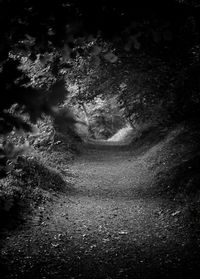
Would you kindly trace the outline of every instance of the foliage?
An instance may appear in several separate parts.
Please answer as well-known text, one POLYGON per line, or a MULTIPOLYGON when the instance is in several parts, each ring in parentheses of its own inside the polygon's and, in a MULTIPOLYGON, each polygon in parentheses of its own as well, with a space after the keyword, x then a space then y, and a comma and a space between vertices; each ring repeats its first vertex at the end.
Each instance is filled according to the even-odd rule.
MULTIPOLYGON (((39 137, 34 137, 31 135, 27 138, 25 135, 24 138, 32 144, 32 151, 25 155, 21 155, 10 164, 9 165, 9 169, 7 169, 8 175, 1 179, 0 184, 0 208, 1 224, 2 228, 8 225, 15 226, 20 222, 21 224, 23 218, 27 218, 29 214, 32 214, 35 208, 53 198, 54 194, 56 193, 70 191, 72 180, 72 175, 67 168, 67 165, 74 155, 74 154, 70 148, 65 149, 61 142, 57 143, 56 141, 52 145, 52 138, 48 120, 45 125, 45 123, 41 121, 39 126, 39 130, 41 133, 39 137), (48 130, 46 134, 46 129, 48 130)), ((14 133, 8 137, 16 146, 23 143, 22 137, 18 137, 18 139, 14 133)))
MULTIPOLYGON (((0 0, 0 27, 2 42, 0 46, 0 89, 2 95, 0 109, 0 133, 6 135, 15 129, 32 132, 31 122, 35 122, 45 114, 60 118, 59 113, 55 108, 65 97, 67 93, 64 83, 75 82, 79 89, 78 95, 74 96, 74 102, 84 103, 101 94, 119 94, 121 103, 127 117, 131 119, 151 118, 156 121, 172 119, 180 120, 186 117, 191 117, 191 110, 194 116, 199 115, 199 25, 199 8, 195 1, 181 1, 169 0, 164 1, 152 0, 147 3, 143 1, 135 1, 131 4, 125 0, 118 3, 114 1, 105 2, 63 0, 55 1, 50 3, 45 0, 40 3, 30 0, 15 1, 0 0), (16 104, 20 114, 28 114, 28 123, 13 112, 9 112, 10 107, 16 104)), ((1 152, 6 152, 1 147, 1 152)))
POLYGON ((116 97, 104 98, 100 97, 96 97, 92 103, 88 104, 87 109, 89 115, 90 131, 90 136, 92 136, 95 138, 102 139, 100 138, 106 139, 113 135, 114 133, 125 125, 126 121, 123 117, 123 112, 119 107, 116 97))

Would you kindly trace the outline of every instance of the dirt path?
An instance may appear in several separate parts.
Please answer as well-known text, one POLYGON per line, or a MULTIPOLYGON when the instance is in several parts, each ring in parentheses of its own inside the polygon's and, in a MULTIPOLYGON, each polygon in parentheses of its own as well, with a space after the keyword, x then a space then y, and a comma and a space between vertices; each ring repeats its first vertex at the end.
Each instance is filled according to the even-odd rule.
POLYGON ((195 271, 199 270, 199 248, 196 237, 191 233, 190 225, 185 222, 184 210, 181 206, 162 198, 159 194, 151 191, 155 174, 149 169, 149 165, 132 151, 125 147, 99 144, 86 144, 83 153, 72 165, 71 169, 78 178, 72 191, 66 195, 59 196, 54 205, 46 209, 41 208, 42 217, 37 219, 32 226, 8 237, 3 251, 5 260, 13 255, 12 261, 7 267, 5 273, 9 274, 6 278, 26 278, 41 279, 50 278, 71 279, 82 278, 86 279, 99 278, 105 279, 126 278, 142 279, 147 278, 174 278, 178 279, 197 278, 195 271))

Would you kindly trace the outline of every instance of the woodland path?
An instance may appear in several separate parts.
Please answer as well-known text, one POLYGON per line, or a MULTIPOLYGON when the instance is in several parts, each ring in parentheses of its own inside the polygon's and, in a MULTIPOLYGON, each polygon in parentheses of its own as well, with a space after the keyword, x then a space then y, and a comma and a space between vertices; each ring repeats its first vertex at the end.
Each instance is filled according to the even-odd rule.
POLYGON ((100 143, 86 143, 83 152, 73 163, 70 168, 78 178, 72 190, 66 195, 60 195, 51 208, 44 209, 42 216, 37 225, 17 233, 8 238, 5 253, 11 253, 12 245, 15 241, 15 248, 13 262, 15 269, 10 271, 10 276, 5 278, 31 278, 35 279, 50 278, 70 279, 82 278, 86 279, 99 278, 105 279, 126 278, 142 279, 149 278, 174 278, 179 279, 198 278, 194 270, 198 270, 199 260, 197 244, 189 226, 184 219, 181 206, 164 198, 152 189, 153 185, 154 173, 137 152, 125 146, 100 143))

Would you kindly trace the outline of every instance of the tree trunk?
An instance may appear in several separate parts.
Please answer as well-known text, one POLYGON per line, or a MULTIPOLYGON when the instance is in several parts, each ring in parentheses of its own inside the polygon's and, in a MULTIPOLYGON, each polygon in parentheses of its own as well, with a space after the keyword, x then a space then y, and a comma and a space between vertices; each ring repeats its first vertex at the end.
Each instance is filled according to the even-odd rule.
POLYGON ((85 121, 89 129, 90 124, 89 121, 89 116, 86 108, 84 103, 82 103, 80 104, 84 112, 85 116, 85 121))

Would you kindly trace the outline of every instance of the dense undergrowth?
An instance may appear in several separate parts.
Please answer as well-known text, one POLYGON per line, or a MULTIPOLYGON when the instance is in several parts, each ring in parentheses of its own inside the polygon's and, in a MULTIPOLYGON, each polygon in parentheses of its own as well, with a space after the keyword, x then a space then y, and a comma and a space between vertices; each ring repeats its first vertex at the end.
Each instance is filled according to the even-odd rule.
POLYGON ((67 166, 74 156, 78 151, 78 143, 80 143, 80 138, 73 132, 64 133, 56 127, 54 127, 52 122, 48 117, 44 121, 38 122, 38 135, 21 136, 17 136, 14 132, 9 138, 16 143, 14 144, 21 144, 25 141, 29 141, 30 147, 26 154, 18 156, 14 161, 7 165, 7 176, 0 180, 0 208, 1 230, 8 229, 12 229, 29 219, 38 206, 52 200, 54 196, 60 193, 65 193, 70 191, 73 179, 73 174, 70 173, 67 166))

